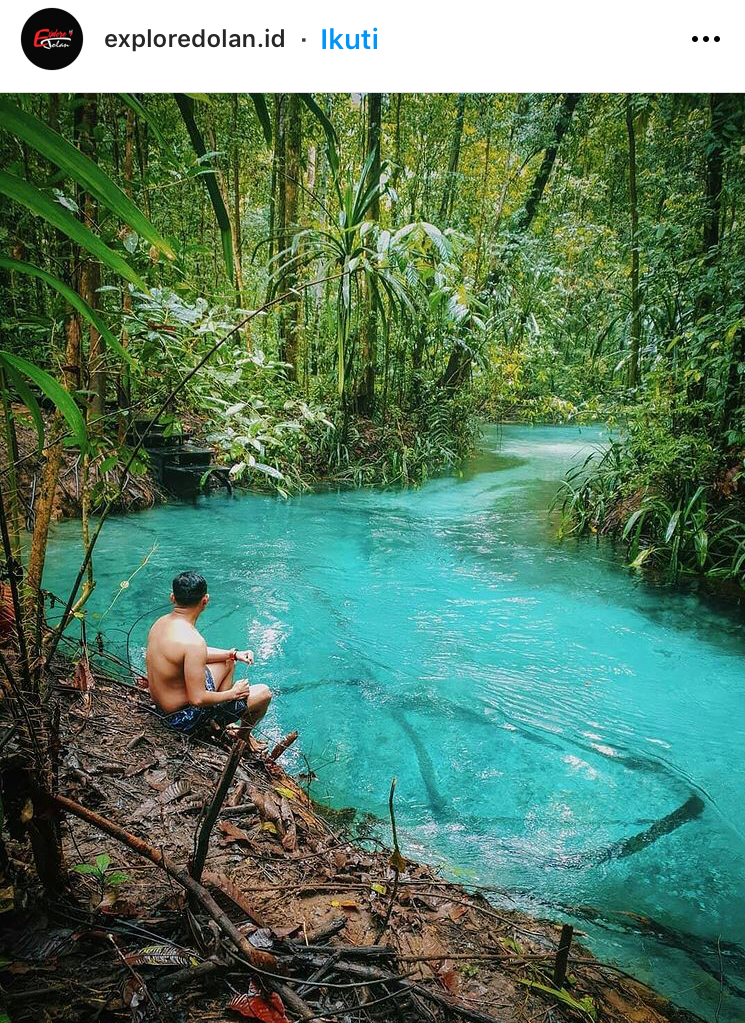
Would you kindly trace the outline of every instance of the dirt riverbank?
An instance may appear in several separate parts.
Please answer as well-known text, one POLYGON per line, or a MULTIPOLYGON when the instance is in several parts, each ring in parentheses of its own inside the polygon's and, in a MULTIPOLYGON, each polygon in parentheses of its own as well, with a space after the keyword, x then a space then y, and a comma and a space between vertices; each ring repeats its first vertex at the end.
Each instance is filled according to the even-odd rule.
POLYGON ((167 731, 154 714, 147 693, 100 673, 86 692, 75 685, 71 668, 59 676, 54 697, 60 704, 59 793, 73 805, 91 810, 88 821, 66 811, 62 830, 70 889, 50 906, 37 891, 28 850, 20 843, 10 847, 15 910, 1 914, 5 960, 0 977, 7 1012, 13 1023, 44 1021, 192 1023, 247 1018, 279 1023, 303 1017, 333 1021, 470 1020, 474 1023, 549 1023, 560 1020, 581 1020, 689 1023, 696 1019, 615 968, 599 963, 573 938, 561 992, 554 985, 561 926, 493 906, 481 894, 446 881, 424 864, 392 858, 372 829, 366 836, 310 801, 302 788, 308 777, 291 778, 264 752, 241 759, 212 829, 201 884, 224 917, 211 916, 206 902, 187 898, 178 877, 187 871, 217 783, 229 758, 229 744, 185 738, 167 731), (118 838, 123 834, 165 857, 175 870, 170 874, 118 838), (246 945, 243 954, 236 948, 235 928, 246 945), (263 967, 247 964, 246 948, 263 967))

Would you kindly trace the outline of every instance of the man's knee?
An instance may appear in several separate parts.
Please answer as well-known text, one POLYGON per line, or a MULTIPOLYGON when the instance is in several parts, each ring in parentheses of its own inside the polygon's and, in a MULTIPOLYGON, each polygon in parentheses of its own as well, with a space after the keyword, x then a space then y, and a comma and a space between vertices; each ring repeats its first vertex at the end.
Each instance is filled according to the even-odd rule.
POLYGON ((260 703, 264 705, 269 705, 273 695, 269 687, 264 684, 257 684, 251 686, 250 694, 252 703, 260 703))

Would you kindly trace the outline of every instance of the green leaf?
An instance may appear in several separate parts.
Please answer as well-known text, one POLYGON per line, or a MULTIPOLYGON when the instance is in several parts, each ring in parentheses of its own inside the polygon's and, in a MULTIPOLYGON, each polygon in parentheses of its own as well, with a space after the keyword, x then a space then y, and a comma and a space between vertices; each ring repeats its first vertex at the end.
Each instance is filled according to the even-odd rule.
POLYGON ((336 132, 331 122, 325 113, 316 102, 312 94, 298 94, 301 100, 313 114, 319 122, 323 129, 330 147, 336 150, 338 144, 338 140, 336 132))
POLYGON ((0 268, 26 274, 40 279, 60 293, 75 310, 79 312, 84 319, 97 329, 106 345, 118 354, 123 359, 132 365, 136 365, 136 361, 116 338, 106 325, 101 316, 86 303, 75 290, 58 278, 44 270, 31 264, 7 257, 0 256, 0 268))
POLYGON ((95 860, 96 867, 101 873, 105 872, 108 868, 111 862, 111 858, 108 854, 104 853, 97 856, 95 860))
POLYGON ((641 567, 647 559, 649 557, 654 553, 655 548, 651 547, 647 547, 642 549, 633 561, 631 562, 629 567, 637 569, 641 567))
POLYGON ((630 516, 625 525, 623 532, 623 539, 627 539, 634 525, 641 516, 644 515, 647 509, 643 507, 638 509, 630 516))
POLYGON ((666 530, 664 537, 665 542, 669 542, 676 528, 681 515, 681 509, 677 509, 670 518, 666 530))
POLYGON ((523 978, 518 978, 519 983, 523 984, 533 990, 541 992, 552 997, 558 1001, 584 1014, 594 1020, 598 1017, 595 1005, 592 999, 588 995, 579 1000, 576 999, 565 990, 556 988, 523 978))
POLYGON ((99 872, 97 868, 89 864, 76 864, 73 868, 74 871, 80 874, 85 875, 98 874, 99 872))
POLYGON ((87 439, 85 423, 81 412, 73 398, 56 380, 43 370, 24 359, 6 352, 0 351, 0 361, 6 367, 12 367, 29 379, 50 399, 66 421, 76 443, 82 449, 86 447, 87 439))
MULTIPOLYGON (((204 171, 202 178, 209 196, 220 232, 225 266, 228 279, 234 283, 234 269, 231 224, 214 170, 204 171)), ((195 153, 198 158, 204 157, 207 152, 201 133, 194 117, 193 96, 182 93, 173 93, 185 124, 195 153)))
POLYGON ((53 201, 35 187, 24 180, 0 170, 0 192, 43 218, 121 276, 143 291, 149 292, 146 284, 121 255, 110 248, 79 221, 57 203, 53 201))
POLYGON ((257 93, 253 94, 249 94, 253 103, 258 119, 261 125, 267 146, 272 145, 272 129, 271 120, 263 93, 257 93))
POLYGON ((118 872, 113 872, 106 877, 106 883, 111 887, 116 887, 131 880, 129 876, 125 873, 116 871, 118 872))
POLYGON ((273 467, 262 463, 254 462, 251 467, 275 479, 283 479, 283 474, 273 467))
POLYGON ((4 369, 14 388, 31 415, 37 433, 39 453, 41 453, 43 446, 45 434, 45 427, 39 406, 33 393, 21 376, 11 365, 5 364, 4 369))
POLYGON ((135 231, 172 260, 176 257, 171 245, 155 228, 116 183, 91 159, 33 115, 0 98, 0 125, 43 155, 97 198, 102 203, 135 231))

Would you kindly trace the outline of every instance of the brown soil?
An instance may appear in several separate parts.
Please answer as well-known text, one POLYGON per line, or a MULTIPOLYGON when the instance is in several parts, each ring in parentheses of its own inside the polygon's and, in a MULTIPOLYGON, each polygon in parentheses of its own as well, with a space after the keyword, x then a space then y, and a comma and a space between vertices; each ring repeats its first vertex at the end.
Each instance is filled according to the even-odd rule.
MULTIPOLYGON (((405 860, 387 929, 382 927, 394 888, 391 855, 376 838, 354 838, 336 815, 322 810, 264 753, 241 761, 211 838, 203 883, 252 944, 280 958, 288 986, 301 994, 319 1019, 348 1023, 378 1020, 468 1020, 531 1023, 582 1020, 684 1023, 695 1019, 620 971, 597 962, 575 939, 570 949, 566 993, 586 1008, 573 1008, 530 984, 551 986, 560 926, 493 907, 482 895, 447 882, 426 865, 405 860), (420 987, 404 989, 399 981, 368 978, 370 968, 402 976, 420 987), (321 968, 324 975, 303 991, 301 983, 321 968)), ((228 1003, 263 977, 239 962, 220 928, 196 908, 190 912, 182 888, 159 868, 78 818, 66 814, 62 832, 71 888, 51 906, 40 897, 26 847, 11 846, 16 911, 2 914, 7 962, 0 974, 1 990, 13 1023, 140 1021, 183 1023, 240 1020, 228 1003), (101 888, 93 875, 74 870, 105 853, 128 879, 114 888, 101 888), (125 958, 151 945, 166 945, 166 965, 127 964, 125 958)), ((94 688, 84 692, 86 672, 68 670, 55 688, 61 711, 60 792, 162 850, 180 867, 188 865, 196 832, 228 757, 219 740, 202 741, 172 734, 154 715, 146 692, 97 674, 94 688)), ((261 1015, 269 1002, 252 1002, 260 1018, 274 1022, 299 1018, 274 1002, 277 1015, 261 1015)))

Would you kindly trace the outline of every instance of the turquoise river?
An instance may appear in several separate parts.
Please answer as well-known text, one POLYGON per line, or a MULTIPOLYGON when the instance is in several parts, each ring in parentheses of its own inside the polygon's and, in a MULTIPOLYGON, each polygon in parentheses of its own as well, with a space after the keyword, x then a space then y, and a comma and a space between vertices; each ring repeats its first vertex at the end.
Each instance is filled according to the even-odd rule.
MULTIPOLYGON (((405 854, 430 860, 461 881, 494 886, 502 902, 576 923, 596 953, 617 963, 708 1020, 745 1020, 745 645, 740 616, 689 593, 653 587, 628 570, 610 543, 559 541, 547 508, 566 469, 606 439, 598 428, 509 426, 487 428, 479 452, 461 476, 435 479, 419 490, 326 492, 284 500, 262 495, 214 496, 108 521, 94 558, 98 585, 89 608, 102 617, 100 627, 119 654, 132 623, 131 659, 139 664, 149 622, 167 601, 172 576, 191 567, 207 575, 212 600, 199 625, 212 645, 251 647, 257 657, 250 679, 268 684, 276 694, 264 727, 271 738, 298 728, 302 750, 318 777, 313 794, 336 807, 352 806, 385 820, 391 776, 396 776, 398 817, 405 854), (147 563, 120 593, 119 589, 150 553, 147 563)), ((78 522, 64 522, 53 529, 45 584, 60 593, 73 579, 80 555, 78 522)))

